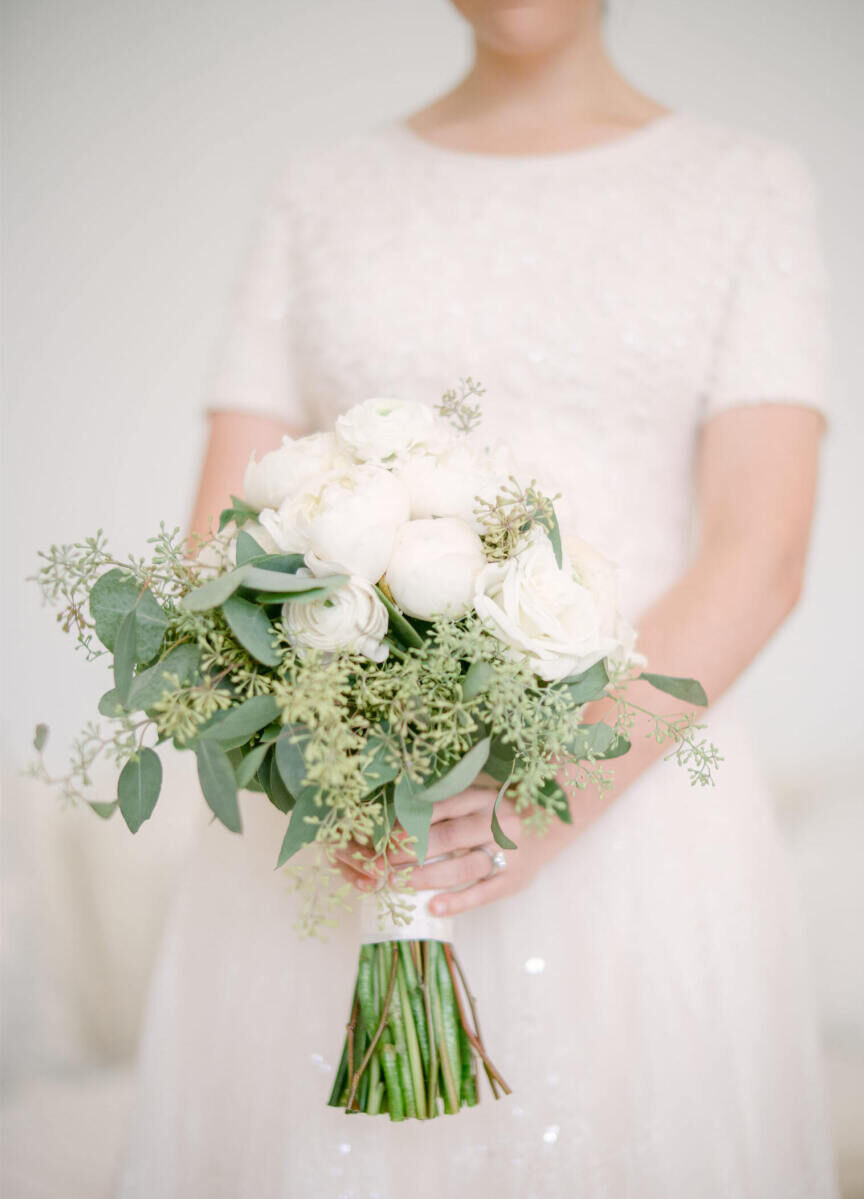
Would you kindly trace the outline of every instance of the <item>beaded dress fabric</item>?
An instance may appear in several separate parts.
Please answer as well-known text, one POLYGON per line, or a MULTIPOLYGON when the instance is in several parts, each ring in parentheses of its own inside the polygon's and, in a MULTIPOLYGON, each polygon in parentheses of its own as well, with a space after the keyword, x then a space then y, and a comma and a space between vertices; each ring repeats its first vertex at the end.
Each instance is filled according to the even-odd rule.
MULTIPOLYGON (((457 917, 455 942, 477 998, 484 1041, 514 1094, 428 1123, 348 1115, 325 1105, 342 1044, 356 967, 360 915, 346 912, 326 942, 298 939, 293 928, 302 899, 273 868, 286 821, 261 794, 243 795, 244 836, 208 825, 183 878, 154 978, 141 1050, 139 1091, 120 1191, 122 1199, 300 1199, 405 1199, 411 1195, 513 1199, 827 1199, 836 1193, 798 919, 770 803, 729 698, 710 713, 710 732, 725 758, 714 790, 695 790, 674 763, 655 765, 522 893, 457 917)), ((613 143, 563 154, 511 157, 445 150, 394 124, 294 158, 278 182, 246 261, 211 392, 211 407, 274 413, 300 433, 330 426, 340 411, 371 395, 432 401, 465 374, 485 384, 484 430, 511 443, 527 467, 562 493, 561 521, 620 564, 625 609, 634 620, 681 575, 691 548, 693 462, 703 424, 735 406, 779 402, 824 407, 824 282, 808 174, 794 151, 676 113, 613 143)))

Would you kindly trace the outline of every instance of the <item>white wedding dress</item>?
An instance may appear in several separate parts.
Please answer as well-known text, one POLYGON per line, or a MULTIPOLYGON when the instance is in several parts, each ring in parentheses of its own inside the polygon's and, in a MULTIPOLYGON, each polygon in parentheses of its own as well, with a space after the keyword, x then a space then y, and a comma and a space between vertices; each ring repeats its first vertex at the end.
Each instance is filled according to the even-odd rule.
MULTIPOLYGON (((514 1094, 427 1124, 348 1115, 325 1105, 343 1040, 356 964, 359 917, 347 913, 326 944, 294 935, 298 898, 274 866, 286 819, 258 793, 243 796, 244 836, 209 825, 182 882, 154 980, 141 1050, 139 1091, 120 1191, 122 1199, 466 1199, 824 1199, 835 1194, 813 1019, 808 1005, 798 922, 768 797, 728 700, 710 713, 710 732, 725 757, 716 789, 695 791, 674 764, 658 763, 523 893, 457 918, 456 941, 478 1001, 485 1042, 514 1094)), ((242 277, 211 407, 274 413, 301 431, 329 426, 339 411, 370 395, 389 395, 433 401, 465 374, 486 384, 485 425, 565 494, 567 524, 620 564, 627 610, 634 618, 682 573, 690 546, 692 465, 702 423, 736 405, 777 402, 823 406, 823 278, 806 172, 794 153, 686 116, 674 114, 612 144, 558 155, 512 157, 445 151, 396 124, 296 158, 280 180, 242 277)))

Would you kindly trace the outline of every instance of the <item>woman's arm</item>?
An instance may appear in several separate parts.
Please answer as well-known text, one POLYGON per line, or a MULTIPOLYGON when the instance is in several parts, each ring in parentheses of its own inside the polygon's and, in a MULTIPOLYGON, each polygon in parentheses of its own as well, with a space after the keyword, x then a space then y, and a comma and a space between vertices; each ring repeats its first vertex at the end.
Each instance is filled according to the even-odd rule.
MULTIPOLYGON (((697 466, 697 493, 702 517, 700 549, 688 572, 641 618, 639 644, 653 671, 698 678, 712 700, 716 700, 742 672, 794 607, 801 592, 816 487, 823 418, 814 410, 795 405, 767 404, 729 409, 710 420, 703 432, 697 466)), ((474 881, 474 885, 438 900, 441 912, 455 913, 518 891, 531 882, 546 861, 558 854, 607 809, 635 778, 669 749, 646 736, 651 724, 647 717, 638 720, 632 734, 633 750, 614 762, 614 784, 601 795, 595 789, 571 790, 572 826, 556 821, 542 837, 527 833, 511 805, 502 805, 502 826, 521 848, 508 854, 508 868, 485 882, 490 860, 484 852, 469 853, 450 862, 414 868, 410 882, 417 888, 445 888, 474 881)), ((488 844, 493 792, 475 788, 435 806, 427 856, 488 844)), ((657 713, 681 713, 687 706, 642 684, 631 685, 632 700, 657 713)), ((601 701, 587 710, 590 721, 608 716, 612 701, 601 701)), ((345 861, 339 867, 359 886, 364 878, 345 861)), ((413 860, 408 852, 391 859, 394 865, 413 860)))
POLYGON ((243 476, 251 454, 255 452, 258 457, 278 447, 284 435, 294 436, 298 435, 290 425, 268 416, 236 411, 214 411, 209 414, 209 434, 189 532, 206 539, 215 529, 218 515, 223 508, 227 507, 232 494, 242 496, 243 476))

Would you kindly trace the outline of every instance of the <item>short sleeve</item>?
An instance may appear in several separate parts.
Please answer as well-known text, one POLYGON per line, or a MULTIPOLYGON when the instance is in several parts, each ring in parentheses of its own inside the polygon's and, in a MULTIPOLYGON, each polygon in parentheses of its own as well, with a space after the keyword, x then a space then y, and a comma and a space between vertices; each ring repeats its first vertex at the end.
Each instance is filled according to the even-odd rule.
POLYGON ((817 226, 814 190, 807 168, 799 155, 786 149, 772 148, 764 154, 760 163, 760 184, 754 189, 744 224, 745 230, 732 274, 726 306, 718 333, 705 410, 705 418, 737 406, 773 402, 801 404, 827 413, 827 300, 826 273, 817 226))
POLYGON ((234 282, 229 309, 220 341, 215 350, 209 383, 206 390, 206 410, 244 411, 277 418, 304 432, 309 423, 299 392, 292 349, 293 335, 294 254, 290 191, 287 173, 280 178, 268 198, 234 282))

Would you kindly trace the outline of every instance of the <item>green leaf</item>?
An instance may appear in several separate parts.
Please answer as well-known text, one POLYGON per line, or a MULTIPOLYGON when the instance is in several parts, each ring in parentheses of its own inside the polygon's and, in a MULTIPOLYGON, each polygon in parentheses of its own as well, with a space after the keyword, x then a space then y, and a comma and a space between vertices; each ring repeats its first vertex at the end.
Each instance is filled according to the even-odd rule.
POLYGON ((149 747, 140 750, 136 757, 129 760, 123 768, 118 779, 117 792, 120 810, 127 825, 133 834, 137 832, 143 822, 149 819, 154 809, 160 793, 162 781, 162 766, 158 755, 149 747))
POLYGON ((187 594, 181 601, 181 606, 189 611, 207 611, 220 606, 240 587, 246 575, 252 568, 248 563, 224 574, 214 577, 187 594))
POLYGON ((363 769, 363 774, 370 793, 375 791, 395 779, 400 769, 400 764, 386 735, 373 732, 368 736, 366 744, 367 762, 363 769))
POLYGON ((394 799, 395 815, 407 833, 416 838, 415 851, 418 861, 422 865, 426 857, 433 805, 424 799, 421 785, 415 783, 403 772, 395 783, 394 790, 394 799))
POLYGON ((582 705, 602 696, 609 681, 609 677, 604 661, 600 660, 580 675, 567 677, 558 685, 567 690, 570 699, 574 705, 582 705))
POLYGON ((491 663, 484 661, 476 661, 470 666, 461 683, 463 699, 469 701, 487 690, 495 678, 495 668, 491 663))
POLYGON ((240 566, 266 556, 266 552, 259 544, 250 533, 244 530, 240 530, 237 535, 236 542, 236 565, 240 566))
POLYGON ((249 652, 251 656, 264 665, 274 667, 280 664, 281 658, 273 643, 275 635, 266 611, 260 606, 234 594, 222 606, 222 612, 232 632, 241 646, 249 652))
POLYGON ((425 785, 422 792, 424 801, 431 804, 444 800, 463 791, 472 784, 483 769, 489 756, 491 738, 486 737, 473 746, 466 755, 443 775, 430 784, 425 785))
POLYGON ((683 701, 697 706, 706 707, 708 703, 708 698, 701 684, 696 680, 644 672, 637 677, 647 682, 656 689, 683 701))
POLYGON ((258 510, 241 498, 231 495, 232 506, 221 511, 219 519, 218 531, 222 532, 227 525, 232 521, 239 525, 246 523, 249 519, 255 519, 258 514, 258 510))
POLYGON ((300 553, 279 553, 275 554, 269 554, 254 563, 258 568, 292 574, 305 565, 304 555, 300 553))
POLYGON ((131 608, 122 618, 115 642, 113 668, 115 686, 120 702, 126 704, 133 677, 133 672, 136 659, 137 627, 135 608, 131 608))
POLYGON ((419 648, 423 645, 423 639, 414 627, 395 605, 381 588, 375 585, 374 590, 388 611, 389 619, 389 628, 406 647, 419 648))
POLYGON ((491 829, 494 840, 503 849, 516 849, 519 847, 504 832, 501 826, 498 818, 497 811, 499 805, 506 792, 511 780, 511 774, 501 786, 498 792, 493 806, 491 822, 491 829))
POLYGON ((266 779, 265 791, 270 801, 279 810, 286 814, 290 813, 295 804, 295 799, 286 786, 279 771, 274 751, 273 749, 259 773, 259 778, 266 779))
POLYGON ((283 571, 272 570, 259 565, 248 564, 241 569, 245 572, 241 583, 245 589, 267 593, 274 592, 292 595, 311 590, 321 590, 326 593, 336 589, 348 581, 348 575, 340 574, 320 578, 314 577, 303 577, 283 571))
POLYGON ((116 688, 111 688, 102 695, 98 702, 97 709, 100 715, 110 718, 120 717, 126 710, 120 701, 117 693, 116 688))
POLYGON ((317 794, 317 786, 306 784, 307 767, 303 748, 309 737, 308 731, 298 724, 286 730, 275 744, 275 759, 282 779, 290 794, 299 802, 317 794))
POLYGON ((90 801, 89 806, 93 812, 101 818, 106 820, 111 818, 118 809, 119 805, 117 801, 104 802, 100 801, 90 801))
POLYGON ((89 601, 96 634, 109 651, 114 652, 121 621, 130 610, 137 609, 137 661, 142 664, 149 662, 159 651, 169 619, 150 591, 143 588, 128 572, 116 567, 101 576, 91 588, 89 601))
POLYGON ((235 771, 235 778, 238 788, 245 788, 252 781, 268 752, 269 746, 265 744, 260 744, 244 755, 235 771))
POLYGON ((252 602, 262 607, 279 606, 286 602, 299 603, 308 603, 325 598, 335 588, 320 586, 315 586, 302 591, 280 592, 271 592, 261 591, 250 594, 252 602))
POLYGON ((305 816, 317 816, 318 812, 314 800, 311 795, 307 795, 303 798, 298 798, 290 817, 289 825, 282 843, 277 863, 277 868, 281 867, 297 852, 303 847, 315 840, 319 825, 306 820, 305 816))
POLYGON ((563 565, 563 552, 560 528, 554 505, 551 505, 551 518, 541 522, 546 530, 550 541, 552 545, 556 563, 560 570, 563 565))
POLYGON ((600 760, 608 760, 626 754, 630 748, 630 742, 622 734, 616 734, 615 729, 603 721, 596 723, 581 725, 574 733, 565 747, 574 760, 583 760, 590 757, 600 760))
POLYGON ((230 709, 217 721, 213 721, 199 731, 197 741, 216 741, 226 750, 240 747, 246 744, 254 734, 277 718, 280 710, 275 698, 271 695, 260 695, 253 697, 230 709))
POLYGON ((199 781, 206 801, 216 817, 232 832, 242 832, 242 825, 237 796, 237 787, 233 770, 225 749, 217 743, 199 738, 195 748, 199 781))
POLYGON ((34 731, 33 745, 37 752, 41 753, 46 746, 49 735, 49 726, 44 723, 38 723, 34 731))
POLYGON ((548 779, 540 789, 540 796, 547 801, 541 806, 552 809, 563 823, 572 824, 573 818, 568 799, 566 794, 555 779, 548 779))
MULTIPOLYGON (((157 663, 136 675, 131 684, 125 705, 131 711, 149 709, 167 693, 175 690, 177 686, 173 676, 177 677, 180 686, 187 686, 199 677, 201 653, 198 647, 189 643, 182 643, 175 646, 157 663)), ((115 697, 117 692, 107 692, 100 702, 100 712, 102 702, 110 703, 109 697, 115 697)), ((112 715, 107 710, 104 715, 112 715)))

